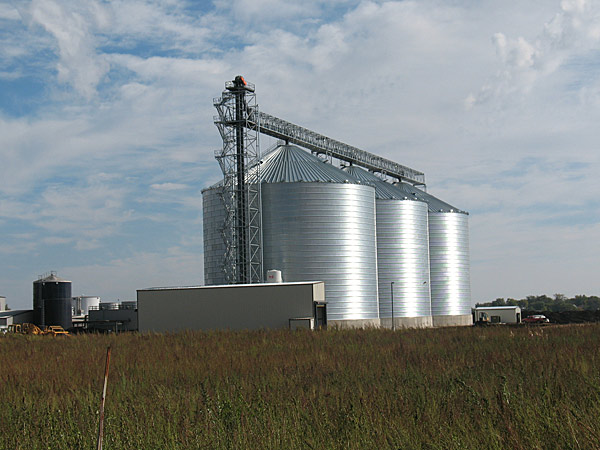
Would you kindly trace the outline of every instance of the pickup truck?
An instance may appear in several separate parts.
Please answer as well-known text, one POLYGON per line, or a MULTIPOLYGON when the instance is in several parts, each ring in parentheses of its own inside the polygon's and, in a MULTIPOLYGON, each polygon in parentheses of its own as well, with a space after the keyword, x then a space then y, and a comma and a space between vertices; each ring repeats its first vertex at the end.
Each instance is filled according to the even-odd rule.
POLYGON ((537 324, 544 323, 549 323, 549 319, 545 317, 547 316, 541 315, 532 315, 522 319, 523 324, 524 323, 539 323, 537 324))

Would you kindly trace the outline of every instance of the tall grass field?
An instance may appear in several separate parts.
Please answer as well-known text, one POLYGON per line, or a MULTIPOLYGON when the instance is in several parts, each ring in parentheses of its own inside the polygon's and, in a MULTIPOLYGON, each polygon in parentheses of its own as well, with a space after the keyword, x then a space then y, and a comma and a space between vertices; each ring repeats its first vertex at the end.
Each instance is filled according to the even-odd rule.
POLYGON ((199 332, 164 334, 81 335, 67 337, 0 335, 0 449, 94 449, 107 346, 112 353, 105 410, 104 449, 555 449, 600 449, 600 324, 539 327, 473 327, 396 331, 370 330, 199 332))

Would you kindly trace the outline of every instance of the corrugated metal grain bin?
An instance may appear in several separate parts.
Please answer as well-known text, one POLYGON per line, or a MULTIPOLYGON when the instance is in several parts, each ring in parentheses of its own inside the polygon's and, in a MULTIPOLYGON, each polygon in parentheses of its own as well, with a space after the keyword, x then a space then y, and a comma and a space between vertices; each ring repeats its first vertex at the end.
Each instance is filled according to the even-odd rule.
POLYGON ((470 275, 469 246, 468 213, 440 200, 432 195, 405 183, 397 183, 394 185, 407 194, 427 202, 429 211, 429 244, 431 291, 431 305, 434 326, 468 325, 472 323, 471 306, 470 275))
POLYGON ((41 327, 53 325, 61 326, 65 329, 72 328, 72 307, 71 282, 58 277, 54 272, 49 275, 41 278, 33 282, 33 289, 34 323, 41 327))
POLYGON ((223 267, 225 252, 225 246, 222 233, 225 217, 225 211, 221 197, 222 189, 221 183, 206 189, 202 190, 203 206, 203 230, 204 252, 204 283, 207 285, 221 285, 226 283, 223 267))
MULTIPOLYGON (((266 155, 260 165, 262 200, 263 268, 281 270, 284 282, 318 280, 324 281, 328 302, 328 316, 330 324, 342 326, 358 326, 379 325, 379 311, 377 293, 377 274, 374 188, 362 183, 343 171, 295 146, 283 145, 266 155)), ((217 261, 222 261, 225 248, 218 243, 214 229, 222 226, 224 214, 223 205, 212 201, 218 197, 214 187, 203 192, 209 215, 205 220, 205 284, 216 283, 220 275, 217 261)), ((248 173, 248 183, 256 182, 255 170, 248 173)))
POLYGON ((266 157, 261 167, 263 218, 263 247, 264 267, 282 270, 283 281, 301 281, 318 279, 324 281, 328 304, 327 309, 329 323, 345 326, 379 325, 379 313, 377 291, 376 235, 375 226, 375 195, 373 187, 362 184, 352 176, 297 147, 291 146, 282 146, 266 157))
POLYGON ((392 309, 395 320, 394 325, 401 327, 423 327, 432 326, 430 289, 428 233, 428 203, 414 199, 375 175, 355 166, 350 166, 344 170, 375 188, 376 198, 377 262, 378 266, 379 308, 382 325, 391 326, 392 309), (393 309, 391 298, 393 290, 393 309))

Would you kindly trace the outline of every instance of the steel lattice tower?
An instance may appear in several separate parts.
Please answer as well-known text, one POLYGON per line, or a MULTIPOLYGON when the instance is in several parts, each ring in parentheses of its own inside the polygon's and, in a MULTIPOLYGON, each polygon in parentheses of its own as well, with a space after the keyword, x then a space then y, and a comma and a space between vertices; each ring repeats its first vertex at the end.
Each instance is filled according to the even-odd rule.
POLYGON ((227 282, 233 284, 258 283, 263 281, 261 214, 261 188, 259 168, 260 155, 259 138, 259 121, 249 121, 250 116, 258 113, 254 85, 246 82, 240 75, 233 81, 226 82, 222 97, 214 99, 213 103, 218 112, 214 119, 223 141, 223 147, 215 152, 215 157, 218 161, 224 176, 222 192, 222 198, 226 214, 222 232, 226 248, 223 264, 223 271, 227 282), (253 168, 251 181, 248 176, 249 168, 253 168))

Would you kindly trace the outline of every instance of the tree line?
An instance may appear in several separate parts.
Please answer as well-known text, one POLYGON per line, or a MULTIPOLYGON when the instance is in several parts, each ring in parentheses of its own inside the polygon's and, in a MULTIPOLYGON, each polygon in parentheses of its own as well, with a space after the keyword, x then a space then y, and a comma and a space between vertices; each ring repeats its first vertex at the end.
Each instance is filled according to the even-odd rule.
POLYGON ((502 298, 498 298, 493 301, 485 303, 477 303, 476 306, 519 306, 522 310, 537 311, 550 311, 554 312, 571 311, 593 311, 600 310, 600 297, 596 296, 579 295, 569 298, 562 294, 555 294, 552 298, 544 294, 539 296, 532 295, 520 300, 510 298, 506 299, 502 298))

